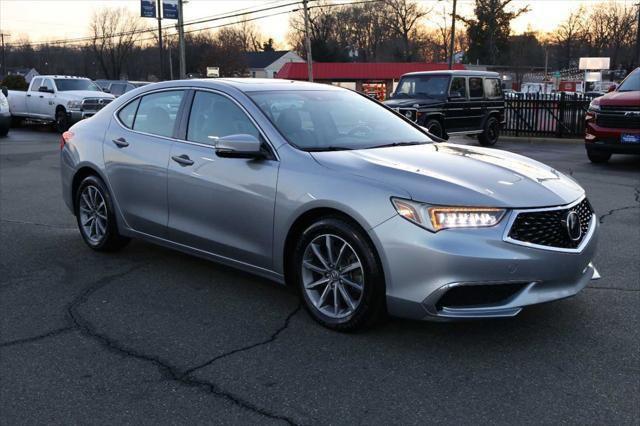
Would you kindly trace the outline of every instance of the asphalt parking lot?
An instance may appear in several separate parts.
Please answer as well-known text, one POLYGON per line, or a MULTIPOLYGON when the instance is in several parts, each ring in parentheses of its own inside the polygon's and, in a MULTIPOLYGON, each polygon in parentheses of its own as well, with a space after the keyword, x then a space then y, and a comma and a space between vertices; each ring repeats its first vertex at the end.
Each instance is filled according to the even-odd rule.
POLYGON ((319 327, 301 308, 295 294, 265 280, 202 260, 138 241, 116 254, 93 253, 85 246, 59 193, 58 135, 45 129, 12 129, 8 138, 0 139, 0 424, 82 423, 351 424, 486 423, 546 423, 637 424, 640 411, 640 157, 614 156, 608 165, 590 165, 581 144, 559 143, 501 142, 498 147, 536 158, 574 176, 586 189, 601 221, 600 246, 595 262, 602 276, 574 298, 527 309, 514 319, 445 324, 395 320, 363 334, 343 335, 319 327))

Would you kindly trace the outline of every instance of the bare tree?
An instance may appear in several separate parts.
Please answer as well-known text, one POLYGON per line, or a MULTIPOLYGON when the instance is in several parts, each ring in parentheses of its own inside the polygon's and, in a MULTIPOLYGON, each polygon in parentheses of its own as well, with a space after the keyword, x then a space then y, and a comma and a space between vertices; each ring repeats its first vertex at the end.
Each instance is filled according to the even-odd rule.
POLYGON ((580 6, 579 8, 573 11, 565 21, 561 23, 559 27, 555 31, 555 41, 565 59, 560 65, 566 67, 574 65, 577 58, 576 54, 580 45, 584 43, 585 37, 585 19, 586 15, 584 7, 580 6))
POLYGON ((141 37, 140 32, 143 28, 142 19, 125 8, 105 8, 95 12, 91 18, 90 27, 92 38, 91 45, 97 61, 107 79, 119 79, 122 75, 127 61, 136 43, 141 37))
POLYGON ((406 0, 385 0, 385 6, 384 8, 386 16, 387 24, 395 36, 399 38, 401 42, 401 60, 408 61, 414 60, 416 55, 415 49, 411 40, 416 38, 419 21, 431 11, 431 9, 426 9, 414 1, 406 0))

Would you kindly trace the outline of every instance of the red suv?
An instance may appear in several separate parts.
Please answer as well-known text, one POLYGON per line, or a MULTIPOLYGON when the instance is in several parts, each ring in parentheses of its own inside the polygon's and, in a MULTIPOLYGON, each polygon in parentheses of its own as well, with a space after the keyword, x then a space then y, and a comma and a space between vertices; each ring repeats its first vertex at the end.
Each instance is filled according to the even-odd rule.
POLYGON ((602 163, 608 161, 613 153, 628 154, 640 154, 640 67, 631 72, 615 90, 593 100, 590 104, 586 117, 585 145, 589 159, 595 163, 602 163))

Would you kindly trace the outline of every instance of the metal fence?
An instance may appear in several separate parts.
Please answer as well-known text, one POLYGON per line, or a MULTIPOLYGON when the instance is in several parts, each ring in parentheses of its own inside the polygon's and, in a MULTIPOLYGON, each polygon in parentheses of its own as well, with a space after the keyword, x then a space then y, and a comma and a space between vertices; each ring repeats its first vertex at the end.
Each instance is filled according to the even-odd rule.
POLYGON ((561 138, 566 137, 583 137, 585 126, 584 118, 590 102, 593 97, 580 94, 570 94, 566 93, 554 94, 523 94, 518 93, 509 95, 505 100, 505 115, 506 123, 502 133, 518 136, 549 136, 561 138))

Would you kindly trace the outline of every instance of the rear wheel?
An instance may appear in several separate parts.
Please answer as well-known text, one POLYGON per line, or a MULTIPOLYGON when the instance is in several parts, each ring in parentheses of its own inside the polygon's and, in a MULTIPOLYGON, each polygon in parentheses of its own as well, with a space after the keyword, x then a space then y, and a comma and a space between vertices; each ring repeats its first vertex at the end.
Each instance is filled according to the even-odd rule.
POLYGON ((494 117, 489 117, 486 122, 484 128, 483 132, 478 137, 479 143, 484 146, 492 146, 496 144, 498 140, 499 136, 500 128, 498 120, 494 117))
POLYGON ((117 224, 110 195, 104 183, 100 179, 95 176, 88 176, 80 184, 75 197, 76 216, 78 226, 84 241, 91 248, 97 251, 115 251, 125 246, 131 240, 118 234, 117 224))
POLYGON ((25 120, 21 117, 13 116, 11 118, 11 127, 17 128, 21 127, 24 121, 25 120))
POLYGON ((587 155, 589 159, 592 163, 604 163, 608 162, 612 155, 610 152, 604 151, 587 150, 587 155))
POLYGON ((384 277, 373 248, 360 229, 339 217, 329 217, 320 220, 308 227, 299 238, 293 253, 294 257, 295 279, 300 290, 306 309, 314 319, 324 326, 337 331, 355 331, 367 328, 385 316, 385 294, 384 277))

